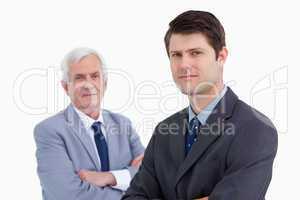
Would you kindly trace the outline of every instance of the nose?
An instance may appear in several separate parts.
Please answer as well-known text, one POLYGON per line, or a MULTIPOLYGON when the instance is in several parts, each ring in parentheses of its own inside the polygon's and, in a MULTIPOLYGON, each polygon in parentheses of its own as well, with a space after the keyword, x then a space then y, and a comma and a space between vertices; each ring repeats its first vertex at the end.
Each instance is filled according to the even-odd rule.
POLYGON ((90 75, 87 75, 86 81, 88 82, 92 82, 92 79, 90 75))
POLYGON ((93 80, 89 74, 87 77, 86 75, 86 80, 85 80, 83 85, 84 87, 89 89, 93 88, 93 80))
POLYGON ((184 70, 189 70, 191 68, 192 64, 191 58, 187 55, 185 54, 183 54, 180 60, 179 67, 184 70))

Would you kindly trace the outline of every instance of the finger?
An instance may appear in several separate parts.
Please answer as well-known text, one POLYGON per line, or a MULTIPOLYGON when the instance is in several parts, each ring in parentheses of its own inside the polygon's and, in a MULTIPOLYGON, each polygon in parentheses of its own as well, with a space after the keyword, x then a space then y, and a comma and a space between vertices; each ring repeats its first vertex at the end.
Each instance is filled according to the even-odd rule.
POLYGON ((81 180, 85 180, 86 178, 86 172, 84 170, 80 170, 78 174, 81 180))

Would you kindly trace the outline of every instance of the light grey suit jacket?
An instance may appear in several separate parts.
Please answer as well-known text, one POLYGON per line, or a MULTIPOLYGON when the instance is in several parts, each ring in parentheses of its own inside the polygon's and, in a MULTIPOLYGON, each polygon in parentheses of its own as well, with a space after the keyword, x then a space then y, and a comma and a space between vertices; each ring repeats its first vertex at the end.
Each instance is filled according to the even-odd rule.
MULTIPOLYGON (((43 198, 45 200, 103 200, 101 199, 113 200, 120 199, 123 191, 109 187, 98 187, 83 181, 81 181, 77 173, 80 169, 84 169, 96 171, 100 171, 101 167, 91 141, 82 122, 73 107, 70 104, 66 109, 55 115, 39 123, 34 130, 34 136, 37 147, 36 154, 37 162, 38 166, 37 170, 41 185, 43 198)), ((144 152, 144 148, 141 143, 139 137, 133 128, 129 119, 119 114, 113 113, 106 110, 102 110, 103 119, 105 124, 105 128, 107 135, 106 139, 108 144, 110 164, 110 170, 128 169, 132 178, 137 170, 130 166, 130 162, 137 156, 144 152)))

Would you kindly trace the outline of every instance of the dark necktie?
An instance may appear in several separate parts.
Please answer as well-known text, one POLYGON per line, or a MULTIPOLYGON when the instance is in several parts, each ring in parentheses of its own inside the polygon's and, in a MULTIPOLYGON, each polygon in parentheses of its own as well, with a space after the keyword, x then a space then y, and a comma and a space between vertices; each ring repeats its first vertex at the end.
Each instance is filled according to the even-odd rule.
POLYGON ((92 130, 93 128, 95 135, 94 133, 94 138, 96 145, 97 149, 101 164, 101 171, 109 171, 109 162, 108 149, 106 141, 104 136, 101 130, 101 122, 94 122, 92 126, 92 130))
POLYGON ((197 141, 197 135, 199 131, 201 124, 197 117, 194 117, 190 122, 189 124, 188 133, 186 136, 185 149, 186 156, 188 154, 193 144, 193 143, 197 141))

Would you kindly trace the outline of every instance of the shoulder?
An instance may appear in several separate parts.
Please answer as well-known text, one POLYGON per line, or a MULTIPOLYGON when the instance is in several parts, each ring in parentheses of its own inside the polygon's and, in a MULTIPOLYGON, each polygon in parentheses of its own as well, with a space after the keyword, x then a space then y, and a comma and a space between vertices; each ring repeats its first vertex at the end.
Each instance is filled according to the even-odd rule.
POLYGON ((242 101, 238 100, 235 106, 233 114, 231 119, 229 120, 235 127, 236 138, 247 141, 250 145, 250 143, 258 145, 259 144, 272 144, 277 146, 278 137, 276 128, 270 119, 265 115, 256 109, 242 101))
POLYGON ((51 130, 54 130, 60 127, 64 124, 66 120, 64 114, 64 110, 56 114, 43 120, 37 124, 34 128, 34 133, 35 135, 40 134, 45 134, 46 132, 49 133, 54 132, 51 130))
POLYGON ((158 123, 154 131, 154 135, 156 135, 156 133, 161 133, 158 135, 168 135, 168 134, 171 130, 172 132, 177 131, 175 132, 180 131, 185 129, 186 121, 187 123, 188 115, 187 108, 185 108, 171 115, 158 123))
POLYGON ((234 109, 233 116, 231 116, 240 122, 238 123, 240 123, 245 126, 250 126, 255 125, 255 127, 271 129, 277 130, 276 129, 274 125, 270 119, 265 115, 253 107, 244 102, 240 100, 238 100, 236 104, 234 109))
POLYGON ((64 120, 65 122, 64 111, 60 111, 60 112, 54 115, 43 120, 36 125, 35 128, 42 127, 47 128, 51 128, 57 126, 58 124, 63 122, 64 120))
POLYGON ((103 108, 102 113, 105 123, 109 123, 124 124, 131 124, 131 120, 127 117, 126 116, 119 113, 117 113, 107 110, 108 109, 104 109, 103 108))
POLYGON ((175 122, 176 123, 180 121, 181 120, 186 118, 186 120, 188 116, 188 112, 187 108, 185 108, 171 115, 160 122, 159 124, 170 124, 175 122))

